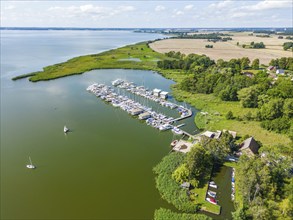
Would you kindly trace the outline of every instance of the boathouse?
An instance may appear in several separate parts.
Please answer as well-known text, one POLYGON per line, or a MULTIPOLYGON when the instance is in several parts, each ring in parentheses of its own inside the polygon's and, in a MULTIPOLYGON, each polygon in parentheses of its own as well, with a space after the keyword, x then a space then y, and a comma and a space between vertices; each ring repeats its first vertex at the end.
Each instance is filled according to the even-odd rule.
POLYGON ((130 111, 131 115, 137 115, 143 112, 143 110, 139 108, 135 108, 130 111))
POLYGON ((161 91, 160 93, 160 97, 164 99, 167 99, 168 97, 168 92, 164 91, 161 91))
POLYGON ((153 91, 153 95, 159 97, 161 92, 161 90, 159 89, 154 89, 153 91))
POLYGON ((145 113, 141 113, 139 116, 139 119, 143 120, 147 119, 151 117, 151 114, 148 112, 143 112, 145 113))

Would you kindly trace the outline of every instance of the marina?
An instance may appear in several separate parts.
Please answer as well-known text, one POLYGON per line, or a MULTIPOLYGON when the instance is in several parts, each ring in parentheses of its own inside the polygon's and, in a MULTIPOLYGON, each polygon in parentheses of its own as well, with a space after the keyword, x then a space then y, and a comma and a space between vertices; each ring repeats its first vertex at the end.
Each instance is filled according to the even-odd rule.
POLYGON ((183 124, 176 126, 171 125, 175 122, 192 116, 192 111, 181 105, 176 104, 165 100, 167 97, 168 92, 163 92, 159 89, 155 89, 151 91, 147 89, 142 86, 137 86, 133 83, 121 79, 117 79, 112 81, 112 85, 126 90, 131 93, 151 100, 157 103, 164 107, 167 107, 171 109, 177 110, 180 115, 177 119, 155 111, 152 108, 135 101, 127 96, 116 93, 113 87, 103 84, 99 84, 95 83, 89 86, 88 86, 87 90, 103 100, 109 103, 114 107, 118 108, 118 107, 133 116, 137 116, 138 119, 146 121, 146 124, 158 129, 161 131, 172 130, 173 133, 179 135, 185 134, 187 133, 178 128, 184 125, 183 124), (161 93, 163 94, 161 97, 161 93))

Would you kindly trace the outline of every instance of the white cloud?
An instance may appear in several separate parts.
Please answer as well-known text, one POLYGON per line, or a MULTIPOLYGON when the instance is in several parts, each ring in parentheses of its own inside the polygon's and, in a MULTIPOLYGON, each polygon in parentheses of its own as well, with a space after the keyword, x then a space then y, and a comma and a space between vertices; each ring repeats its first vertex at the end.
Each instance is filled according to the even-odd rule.
POLYGON ((115 8, 99 6, 95 6, 91 4, 87 4, 87 5, 76 6, 62 7, 57 6, 53 7, 51 7, 47 10, 52 11, 58 13, 62 13, 63 18, 64 17, 73 17, 90 16, 93 18, 105 18, 111 16, 112 16, 126 12, 134 11, 136 7, 130 6, 119 6, 115 8))
POLYGON ((155 8, 155 11, 159 12, 160 11, 164 11, 166 8, 165 7, 161 5, 157 5, 155 8))
POLYGON ((13 5, 9 5, 5 7, 5 10, 11 10, 15 8, 15 6, 13 5))
POLYGON ((240 18, 250 16, 254 15, 252 14, 254 13, 242 12, 237 12, 233 13, 231 17, 234 18, 240 18))
POLYGON ((264 0, 254 5, 250 5, 241 7, 243 9, 251 10, 256 11, 266 10, 273 9, 278 9, 283 8, 292 7, 292 0, 281 0, 277 1, 271 0, 264 0))
POLYGON ((193 5, 187 5, 183 8, 186 10, 190 10, 195 6, 193 5))
POLYGON ((226 1, 221 1, 217 3, 213 3, 208 6, 209 8, 218 9, 222 9, 227 7, 228 6, 232 5, 234 3, 230 0, 224 0, 226 1))
POLYGON ((185 13, 181 11, 177 11, 176 14, 177 15, 183 15, 185 13))

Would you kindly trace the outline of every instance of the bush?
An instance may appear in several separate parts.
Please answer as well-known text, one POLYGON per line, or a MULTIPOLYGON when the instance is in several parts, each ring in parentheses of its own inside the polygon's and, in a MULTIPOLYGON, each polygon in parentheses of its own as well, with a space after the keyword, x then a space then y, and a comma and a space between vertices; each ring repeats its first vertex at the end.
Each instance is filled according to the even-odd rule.
POLYGON ((213 219, 205 215, 201 214, 192 214, 180 213, 172 212, 172 211, 168 209, 161 208, 157 210, 156 210, 154 214, 154 219, 157 220, 211 220, 213 219))
POLYGON ((226 119, 229 120, 233 119, 234 117, 232 111, 231 111, 227 112, 227 114, 225 116, 226 119))

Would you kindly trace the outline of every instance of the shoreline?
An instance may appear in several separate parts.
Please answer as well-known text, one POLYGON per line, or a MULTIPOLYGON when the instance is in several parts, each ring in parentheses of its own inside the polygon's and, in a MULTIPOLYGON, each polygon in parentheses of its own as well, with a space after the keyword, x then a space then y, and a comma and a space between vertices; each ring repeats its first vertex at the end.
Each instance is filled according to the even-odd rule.
POLYGON ((223 129, 236 130, 240 136, 247 134, 254 136, 264 144, 268 144, 272 143, 289 145, 290 141, 289 137, 284 134, 280 134, 265 130, 260 127, 260 123, 255 121, 251 122, 232 120, 228 120, 224 118, 225 112, 227 108, 232 108, 238 112, 235 117, 245 114, 253 109, 239 107, 239 102, 226 102, 222 101, 210 94, 192 94, 181 90, 176 86, 189 74, 185 74, 184 70, 168 69, 161 69, 157 67, 157 60, 176 60, 173 58, 168 57, 164 54, 161 54, 152 50, 149 45, 152 41, 145 41, 138 43, 129 45, 115 49, 108 50, 100 53, 76 57, 64 62, 45 67, 41 71, 25 74, 15 77, 15 80, 29 77, 30 82, 46 81, 69 76, 82 74, 88 71, 99 69, 130 69, 154 71, 166 78, 172 80, 176 83, 171 89, 176 99, 188 102, 192 106, 201 111, 205 111, 211 113, 216 112, 220 113, 220 116, 213 116, 212 119, 213 123, 210 123, 203 128, 198 124, 200 121, 198 117, 195 117, 194 123, 202 129, 213 130, 221 130, 223 129), (142 62, 131 61, 132 58, 137 58, 142 62), (250 130, 252 126, 257 132, 255 134, 250 130), (127 59, 124 61, 119 61, 122 59, 127 59), (245 129, 239 129, 239 126, 243 128, 245 129))

